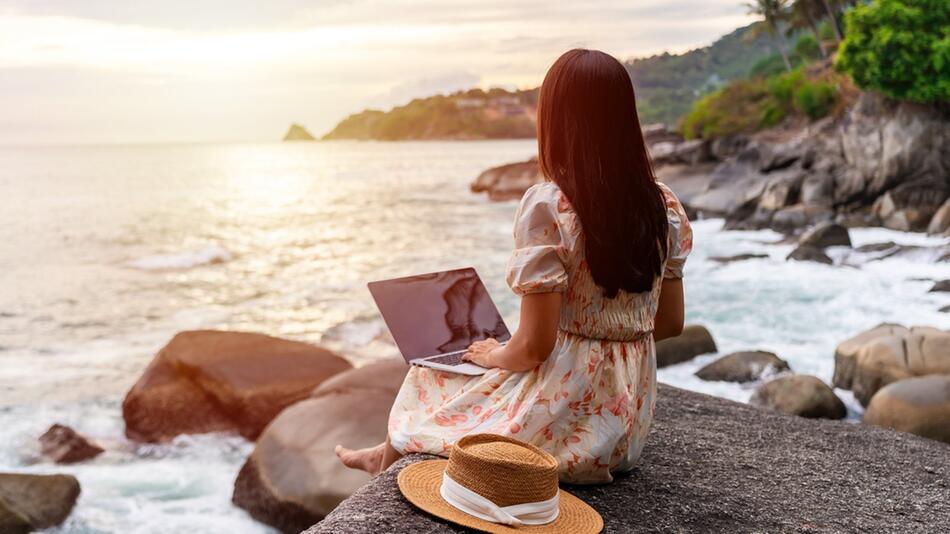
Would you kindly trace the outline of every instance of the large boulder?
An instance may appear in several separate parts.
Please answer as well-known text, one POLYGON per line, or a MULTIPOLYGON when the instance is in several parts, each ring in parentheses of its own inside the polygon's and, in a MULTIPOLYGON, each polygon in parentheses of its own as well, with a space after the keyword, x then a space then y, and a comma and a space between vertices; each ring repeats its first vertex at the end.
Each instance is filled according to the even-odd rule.
POLYGON ((520 199, 526 190, 535 184, 543 182, 544 178, 540 171, 537 158, 532 158, 527 161, 508 164, 495 167, 485 170, 470 185, 471 192, 487 192, 491 200, 498 201, 520 199))
POLYGON ((253 452, 241 470, 236 480, 232 500, 258 520, 286 532, 299 532, 321 519, 358 488, 371 479, 365 472, 345 468, 335 455, 334 448, 338 443, 351 448, 362 448, 376 445, 386 439, 389 413, 408 368, 402 359, 369 364, 363 367, 342 373, 322 384, 313 393, 313 397, 297 403, 284 410, 262 433, 253 452))
POLYGON ((843 403, 834 393, 832 389, 817 377, 806 375, 792 375, 778 378, 760 386, 749 400, 751 404, 788 414, 811 418, 843 419, 846 415, 847 411, 843 403))
POLYGON ((910 378, 891 383, 874 394, 863 417, 864 422, 937 440, 950 444, 950 375, 930 375, 930 376, 910 378))
POLYGON ((9 533, 27 532, 54 527, 64 522, 71 512, 80 494, 80 485, 75 477, 68 475, 44 475, 0 473, 0 532, 9 533))
POLYGON ((867 406, 874 394, 880 389, 888 384, 907 378, 932 374, 950 374, 950 333, 927 327, 915 327, 905 336, 879 337, 862 346, 857 354, 852 389, 855 397, 863 406, 867 406))
POLYGON ((803 261, 809 261, 831 265, 834 261, 820 248, 808 245, 799 245, 787 256, 786 260, 803 261))
POLYGON ((822 249, 831 246, 851 246, 851 242, 848 229, 841 225, 833 222, 825 222, 818 224, 804 233, 800 238, 798 242, 800 246, 810 246, 822 249))
POLYGON ((275 338, 261 334, 204 330, 179 333, 158 353, 122 403, 127 437, 135 440, 153 442, 168 440, 182 434, 233 431, 254 440, 267 424, 284 408, 307 397, 314 388, 328 378, 352 367, 347 361, 326 349, 305 343, 275 338))
POLYGON ((57 463, 65 464, 79 462, 94 458, 105 450, 71 428, 60 424, 53 424, 39 439, 42 454, 57 463))
MULTIPOLYGON (((748 405, 659 384, 655 418, 643 452, 631 475, 617 475, 611 484, 577 485, 568 489, 602 515, 606 534, 650 532, 718 532, 722 533, 785 532, 837 533, 864 532, 927 534, 943 530, 950 513, 948 448, 942 443, 869 425, 840 421, 797 418, 757 409, 748 405)), ((402 467, 435 457, 410 454, 364 486, 306 534, 447 533, 472 532, 417 509, 400 494, 396 479, 402 467)))
POLYGON ((717 348, 714 339, 706 328, 700 325, 687 325, 679 336, 662 340, 656 343, 656 359, 658 367, 664 367, 687 361, 699 355, 716 352, 717 348))
POLYGON ((950 198, 943 203, 943 204, 935 213, 928 225, 927 230, 928 234, 950 234, 950 198))
POLYGON ((833 385, 838 388, 851 389, 854 377, 857 355, 861 348, 872 341, 884 337, 905 337, 910 331, 906 327, 896 324, 884 323, 861 333, 839 344, 836 348, 834 357, 835 365, 833 379, 833 385))
POLYGON ((891 229, 903 231, 922 231, 927 229, 929 224, 950 194, 945 178, 941 176, 922 179, 903 183, 885 193, 876 200, 872 207, 872 212, 881 222, 883 226, 891 229))
POLYGON ((773 353, 762 351, 745 351, 726 355, 705 366, 695 373, 701 379, 711 381, 746 382, 754 381, 771 374, 789 370, 788 363, 773 353))

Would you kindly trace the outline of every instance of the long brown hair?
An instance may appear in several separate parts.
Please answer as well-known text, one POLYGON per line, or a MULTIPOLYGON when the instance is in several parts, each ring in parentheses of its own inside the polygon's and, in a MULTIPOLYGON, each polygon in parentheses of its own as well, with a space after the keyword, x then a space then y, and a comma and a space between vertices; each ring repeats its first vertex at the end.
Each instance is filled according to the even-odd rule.
POLYGON ((580 220, 585 237, 586 260, 594 280, 604 290, 606 297, 615 297, 619 290, 636 293, 650 291, 657 277, 661 276, 664 259, 668 251, 666 207, 662 192, 657 184, 641 131, 631 79, 622 64, 610 55, 594 50, 574 49, 563 54, 546 73, 539 96, 537 128, 540 168, 545 177, 558 185, 572 205, 580 220))

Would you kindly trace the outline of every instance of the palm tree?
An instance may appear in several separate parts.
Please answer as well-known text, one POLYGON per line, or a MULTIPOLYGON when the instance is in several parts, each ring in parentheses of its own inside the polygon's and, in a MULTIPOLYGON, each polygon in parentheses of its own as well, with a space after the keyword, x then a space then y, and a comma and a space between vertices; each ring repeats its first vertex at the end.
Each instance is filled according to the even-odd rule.
MULTIPOLYGON (((824 59, 829 56, 823 41, 816 21, 815 4, 815 0, 795 0, 792 5, 790 17, 789 21, 790 25, 786 33, 790 35, 796 31, 808 28, 812 31, 818 44, 821 55, 824 59)), ((816 19, 820 20, 823 16, 819 14, 816 19)))
POLYGON ((787 42, 784 33, 781 32, 779 26, 781 21, 785 20, 788 15, 786 8, 788 0, 754 0, 756 1, 746 3, 750 14, 762 16, 763 20, 761 23, 753 28, 753 35, 759 35, 764 29, 774 39, 777 35, 779 39, 778 46, 779 50, 788 71, 792 70, 787 51, 787 42))
POLYGON ((832 6, 829 0, 821 0, 826 12, 831 20, 831 25, 833 29, 837 39, 839 42, 843 39, 842 33, 843 33, 839 25, 839 21, 837 17, 837 12, 832 6))

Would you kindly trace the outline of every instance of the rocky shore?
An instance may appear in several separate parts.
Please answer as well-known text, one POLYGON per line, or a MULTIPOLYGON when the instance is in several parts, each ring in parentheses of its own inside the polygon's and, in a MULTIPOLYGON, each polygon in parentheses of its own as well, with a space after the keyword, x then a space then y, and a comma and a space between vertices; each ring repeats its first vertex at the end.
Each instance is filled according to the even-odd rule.
MULTIPOLYGON (((831 386, 814 376, 797 374, 782 356, 752 348, 719 357, 695 372, 702 380, 750 383, 757 387, 749 406, 661 385, 656 423, 642 461, 634 472, 611 485, 575 489, 605 516, 608 532, 693 530, 703 528, 719 531, 822 531, 858 530, 930 532, 941 516, 950 513, 950 465, 945 460, 950 442, 950 333, 936 328, 884 324, 842 342, 834 352, 834 387, 851 390, 866 409, 864 424, 831 422, 846 417, 846 408, 831 386)), ((408 368, 402 360, 381 360, 355 369, 341 357, 318 346, 251 333, 204 330, 178 333, 156 356, 128 394, 123 409, 128 438, 142 442, 166 441, 179 435, 230 431, 256 443, 235 479, 232 501, 256 519, 286 533, 307 532, 454 531, 450 527, 408 506, 394 487, 397 468, 423 458, 413 455, 377 478, 342 467, 332 452, 337 443, 363 448, 383 441, 390 407, 408 368)), ((25 532, 60 524, 69 514, 79 494, 79 481, 72 477, 0 474, 0 532, 25 532), (27 500, 8 496, 35 495, 27 500)), ((39 440, 43 456, 57 463, 89 462, 108 449, 70 428, 55 424, 39 440)), ((702 325, 688 325, 681 336, 657 344, 658 366, 677 365, 719 350, 712 333, 702 325)))
MULTIPOLYGON (((931 533, 940 530, 950 515, 950 470, 947 444, 871 426, 789 416, 661 384, 654 426, 640 462, 629 475, 621 476, 609 485, 567 487, 604 516, 605 533, 660 532, 875 532, 931 533)), ((400 495, 395 476, 405 466, 429 457, 415 454, 400 461, 357 492, 306 533, 355 534, 385 532, 462 532, 466 531, 415 509, 400 495)))
MULTIPOLYGON (((879 226, 902 231, 926 231, 932 234, 950 234, 950 114, 943 107, 891 101, 872 93, 862 93, 844 114, 807 124, 786 125, 756 134, 709 140, 684 140, 660 124, 644 127, 644 134, 660 179, 672 187, 690 212, 700 217, 725 217, 727 229, 756 229, 769 228, 792 235, 820 222, 835 222, 845 226, 879 226)), ((534 160, 485 170, 472 184, 472 191, 485 191, 495 200, 518 198, 525 188, 542 180, 534 160)))

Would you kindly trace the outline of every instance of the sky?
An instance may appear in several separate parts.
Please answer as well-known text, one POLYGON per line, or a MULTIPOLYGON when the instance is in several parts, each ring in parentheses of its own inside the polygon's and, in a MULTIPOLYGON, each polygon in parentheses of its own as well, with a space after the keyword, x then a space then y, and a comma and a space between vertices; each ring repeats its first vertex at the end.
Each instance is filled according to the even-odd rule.
POLYGON ((388 109, 413 98, 473 87, 529 88, 539 85, 547 68, 565 50, 576 47, 598 48, 623 60, 666 52, 676 53, 703 46, 751 20, 740 0, 600 0, 595 2, 536 0, 169 0, 154 2, 119 0, 0 0, 0 145, 247 141, 279 140, 291 122, 302 123, 316 135, 324 134, 346 115, 368 108, 388 109))

